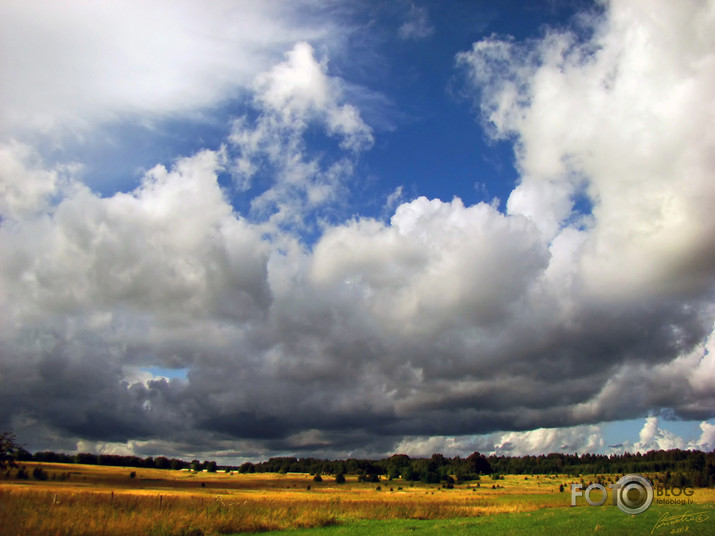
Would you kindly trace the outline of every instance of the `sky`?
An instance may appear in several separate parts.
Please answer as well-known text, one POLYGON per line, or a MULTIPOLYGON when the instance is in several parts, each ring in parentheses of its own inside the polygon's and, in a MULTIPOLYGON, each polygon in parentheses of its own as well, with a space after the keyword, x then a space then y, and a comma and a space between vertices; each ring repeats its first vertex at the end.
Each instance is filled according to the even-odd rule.
POLYGON ((377 2, 196 0, 104 1, 5 0, 0 8, 0 430, 12 430, 26 449, 211 459, 231 464, 283 455, 331 458, 486 453, 517 455, 556 452, 641 452, 661 448, 715 449, 715 50, 715 0, 690 0, 377 2))

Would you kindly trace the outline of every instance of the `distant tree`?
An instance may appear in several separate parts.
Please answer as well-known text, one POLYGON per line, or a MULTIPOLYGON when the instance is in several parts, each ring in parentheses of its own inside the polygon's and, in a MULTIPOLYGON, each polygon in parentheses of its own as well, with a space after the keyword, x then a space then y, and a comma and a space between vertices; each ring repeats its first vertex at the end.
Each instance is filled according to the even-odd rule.
POLYGON ((421 479, 422 482, 428 484, 438 484, 441 480, 439 473, 432 471, 427 471, 422 474, 421 479))
POLYGON ((206 468, 208 472, 216 472, 217 468, 217 465, 215 461, 211 461, 206 464, 206 468))
POLYGON ((80 464, 84 464, 97 465, 98 461, 98 456, 94 454, 90 453, 79 453, 74 456, 74 463, 80 464))
POLYGON ((56 463, 72 463, 72 458, 68 455, 64 454, 60 454, 50 451, 41 451, 33 454, 32 458, 34 461, 56 463))
POLYGON ((313 479, 316 482, 322 482, 323 479, 322 478, 320 474, 321 473, 316 473, 313 479))
POLYGON ((163 456, 161 456, 154 459, 154 467, 158 468, 159 469, 168 469, 171 467, 171 463, 169 459, 163 456))
POLYGON ((239 472, 242 473, 255 473, 256 468, 254 463, 248 462, 244 462, 239 468, 239 472))
POLYGON ((336 484, 344 484, 346 481, 344 474, 341 472, 340 472, 336 475, 335 480, 336 484))
POLYGON ((402 476, 404 480, 409 481, 414 481, 419 480, 420 476, 418 472, 411 466, 407 466, 403 471, 402 476))
POLYGON ((433 471, 435 472, 444 465, 446 464, 445 458, 441 453, 436 453, 431 456, 430 461, 428 467, 429 471, 433 471))
POLYGON ((395 479, 401 476, 404 478, 404 472, 410 465, 410 457, 404 454, 396 454, 385 460, 385 465, 389 479, 395 479))
POLYGON ((16 455, 16 460, 19 461, 31 461, 33 458, 32 454, 23 448, 18 446, 17 448, 16 455))
POLYGON ((19 448, 15 440, 15 436, 11 433, 5 432, 0 435, 0 470, 4 470, 9 467, 16 467, 15 460, 16 460, 19 448))
POLYGON ((493 470, 489 462, 486 457, 478 452, 475 452, 466 459, 469 464, 472 472, 478 474, 491 474, 493 470))
POLYGON ((33 469, 33 477, 34 479, 44 481, 48 479, 48 475, 44 470, 39 467, 37 467, 33 469))

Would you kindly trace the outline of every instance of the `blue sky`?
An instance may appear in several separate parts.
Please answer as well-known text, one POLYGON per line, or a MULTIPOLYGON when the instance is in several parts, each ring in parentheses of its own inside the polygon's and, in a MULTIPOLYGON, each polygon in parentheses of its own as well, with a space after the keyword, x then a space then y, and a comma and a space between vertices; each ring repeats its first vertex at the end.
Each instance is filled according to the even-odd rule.
POLYGON ((551 1, 535 2, 261 2, 230 0, 84 3, 11 1, 0 6, 0 306, 2 326, 0 429, 11 429, 31 449, 81 450, 241 460, 287 454, 326 456, 492 452, 519 454, 557 451, 604 452, 658 448, 715 448, 714 268, 712 90, 713 63, 712 2, 551 1))
MULTIPOLYGON (((408 199, 421 195, 448 200, 456 196, 471 204, 496 198, 505 201, 515 184, 514 156, 511 142, 491 140, 480 127, 463 84, 464 73, 455 66, 455 55, 482 37, 493 33, 520 39, 536 39, 543 35, 546 28, 565 26, 582 9, 598 9, 589 3, 566 2, 544 3, 525 8, 521 2, 455 2, 447 6, 422 6, 429 26, 429 35, 404 38, 394 31, 407 21, 410 4, 397 2, 380 6, 365 4, 332 7, 341 22, 352 28, 357 45, 343 46, 333 57, 327 47, 318 47, 316 55, 328 60, 330 74, 343 78, 363 108, 363 115, 379 136, 373 148, 361 157, 358 181, 349 200, 359 215, 380 216, 379 198, 386 198, 401 185, 408 199), (356 62, 353 53, 366 56, 356 62)), ((156 120, 150 125, 121 121, 107 125, 98 139, 64 140, 62 146, 51 151, 58 160, 66 160, 68 155, 79 155, 87 167, 84 180, 99 192, 106 195, 133 188, 138 184, 141 172, 159 163, 170 165, 177 155, 187 155, 207 147, 217 147, 224 141, 229 129, 227 117, 245 114, 248 105, 244 97, 201 110, 201 117, 172 117, 156 120)), ((331 149, 319 139, 314 142, 316 153, 331 149)))

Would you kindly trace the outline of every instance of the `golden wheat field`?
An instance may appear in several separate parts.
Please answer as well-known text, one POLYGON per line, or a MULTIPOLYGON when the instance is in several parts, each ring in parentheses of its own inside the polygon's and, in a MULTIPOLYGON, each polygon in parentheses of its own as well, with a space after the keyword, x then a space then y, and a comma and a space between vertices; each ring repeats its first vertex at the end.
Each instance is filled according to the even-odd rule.
MULTIPOLYGON (((340 486, 328 475, 319 484, 308 474, 243 474, 213 473, 62 464, 24 463, 27 472, 39 467, 46 473, 48 480, 0 480, 0 532, 3 536, 40 534, 53 536, 198 535, 226 534, 301 527, 319 527, 361 519, 442 519, 534 510, 549 507, 569 507, 569 491, 559 492, 559 483, 568 484, 571 480, 565 476, 508 476, 495 482, 484 476, 478 487, 476 482, 458 485, 453 489, 444 489, 438 486, 385 480, 378 483, 358 483, 353 476, 340 486)), ((715 502, 715 490, 697 490, 699 502, 715 502)))

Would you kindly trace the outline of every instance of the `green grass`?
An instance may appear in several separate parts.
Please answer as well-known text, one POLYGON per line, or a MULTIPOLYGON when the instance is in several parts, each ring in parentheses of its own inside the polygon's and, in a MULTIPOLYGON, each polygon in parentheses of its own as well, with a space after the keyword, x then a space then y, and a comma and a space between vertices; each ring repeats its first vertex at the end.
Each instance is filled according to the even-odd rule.
POLYGON ((644 513, 636 516, 625 515, 616 507, 599 507, 551 508, 531 512, 512 514, 499 514, 486 517, 439 520, 420 520, 400 519, 384 521, 364 520, 336 526, 313 529, 298 529, 265 533, 277 536, 334 536, 395 535, 436 534, 448 536, 462 536, 466 534, 497 536, 572 534, 627 535, 649 535, 658 536, 674 534, 682 534, 690 536, 707 536, 715 534, 715 505, 696 505, 691 507, 677 506, 668 507, 654 506, 644 513), (704 513, 708 518, 700 522, 688 521, 655 527, 659 520, 665 514, 671 516, 687 514, 704 513))

